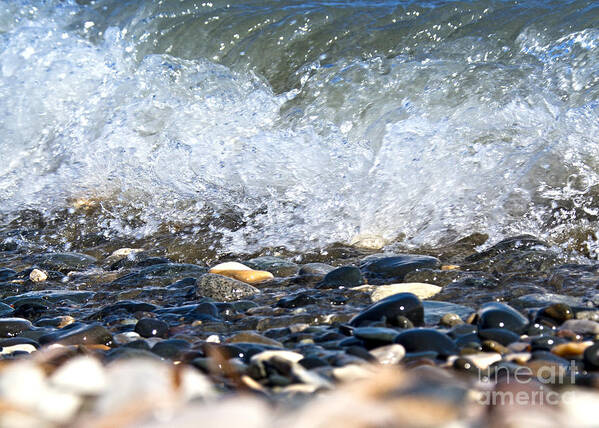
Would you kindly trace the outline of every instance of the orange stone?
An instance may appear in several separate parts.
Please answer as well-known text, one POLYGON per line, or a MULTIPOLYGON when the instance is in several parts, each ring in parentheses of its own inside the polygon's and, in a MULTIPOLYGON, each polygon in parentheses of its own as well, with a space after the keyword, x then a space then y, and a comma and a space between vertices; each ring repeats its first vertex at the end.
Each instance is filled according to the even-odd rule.
POLYGON ((222 275, 250 284, 256 284, 271 280, 274 278, 273 274, 267 271, 251 270, 214 270, 214 269, 209 272, 216 274, 222 275))
POLYGON ((587 347, 589 347, 593 342, 570 342, 562 344, 556 346, 551 349, 551 352, 561 357, 567 358, 582 355, 587 347))

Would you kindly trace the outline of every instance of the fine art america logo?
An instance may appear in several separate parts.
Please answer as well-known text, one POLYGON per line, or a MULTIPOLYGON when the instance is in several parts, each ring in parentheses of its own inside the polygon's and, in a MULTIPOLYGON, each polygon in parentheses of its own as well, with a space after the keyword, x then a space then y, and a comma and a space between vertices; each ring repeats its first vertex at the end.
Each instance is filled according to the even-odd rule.
POLYGON ((498 406, 507 405, 530 406, 549 405, 553 406, 572 401, 575 395, 574 390, 566 390, 558 393, 553 387, 560 386, 574 385, 577 368, 573 361, 568 368, 557 364, 540 365, 534 369, 527 366, 519 366, 515 368, 499 367, 488 368, 479 372, 479 384, 482 390, 477 398, 479 404, 498 406))

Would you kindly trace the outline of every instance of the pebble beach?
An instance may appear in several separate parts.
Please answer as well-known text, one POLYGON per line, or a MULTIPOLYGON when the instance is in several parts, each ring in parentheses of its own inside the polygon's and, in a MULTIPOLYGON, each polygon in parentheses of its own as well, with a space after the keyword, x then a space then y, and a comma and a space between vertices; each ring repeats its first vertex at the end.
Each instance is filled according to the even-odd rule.
POLYGON ((599 5, 596 1, 516 0, 236 0, 0 0, 0 428, 152 428, 156 427, 339 428, 475 428, 598 427, 599 384, 599 5))

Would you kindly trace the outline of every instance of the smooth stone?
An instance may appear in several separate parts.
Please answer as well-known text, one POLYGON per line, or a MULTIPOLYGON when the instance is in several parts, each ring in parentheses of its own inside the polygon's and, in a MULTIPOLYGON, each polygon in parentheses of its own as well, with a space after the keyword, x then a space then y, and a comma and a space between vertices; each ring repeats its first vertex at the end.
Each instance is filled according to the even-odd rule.
POLYGON ((372 302, 377 302, 385 298, 398 293, 407 292, 412 293, 422 300, 429 298, 439 293, 443 289, 440 287, 432 284, 422 283, 402 283, 398 284, 393 284, 376 286, 371 294, 371 298, 372 302))
POLYGON ((359 326, 368 322, 383 321, 390 325, 399 326, 401 322, 400 317, 405 317, 416 326, 421 326, 424 322, 424 312, 422 302, 414 295, 410 293, 399 293, 386 298, 370 306, 350 320, 349 324, 353 326, 359 326))
POLYGON ((122 332, 124 333, 119 333, 114 335, 113 338, 115 344, 120 345, 125 345, 142 339, 138 332, 122 332))
POLYGON ((378 347, 369 351, 372 356, 376 359, 379 364, 388 365, 394 365, 399 363, 404 357, 406 353, 405 349, 402 345, 398 344, 389 345, 378 347))
POLYGON ((563 358, 570 359, 578 357, 584 354, 585 350, 592 345, 592 342, 569 342, 567 343, 559 344, 552 348, 551 351, 554 354, 559 356, 563 358))
POLYGON ((0 321, 0 338, 8 338, 16 336, 27 330, 32 329, 32 324, 29 320, 21 318, 2 318, 0 321))
POLYGON ((321 263, 309 263, 301 266, 298 272, 298 276, 320 276, 324 277, 327 274, 335 269, 333 266, 327 264, 321 263))
POLYGON ((377 345, 368 347, 373 348, 387 344, 393 343, 394 339, 398 335, 398 331, 392 329, 379 327, 359 327, 352 330, 355 337, 362 340, 368 345, 376 344, 377 345))
POLYGON ((467 319, 471 314, 475 312, 473 308, 463 305, 446 302, 430 300, 426 300, 422 302, 424 310, 424 318, 427 325, 436 325, 445 314, 452 313, 459 315, 463 319, 467 319))
POLYGON ((367 379, 373 376, 373 371, 369 369, 364 366, 356 364, 350 364, 342 367, 334 368, 332 371, 333 378, 339 382, 352 382, 364 379, 367 379))
POLYGON ((107 389, 107 381, 104 367, 97 359, 89 356, 78 356, 72 358, 62 365, 54 372, 50 378, 50 383, 57 388, 81 395, 98 395, 107 389))
POLYGON ((111 334, 106 328, 99 324, 86 324, 74 323, 66 327, 57 331, 44 335, 39 338, 39 343, 42 345, 53 343, 57 343, 63 345, 93 345, 97 344, 104 345, 110 345, 113 339, 111 334))
POLYGON ((445 313, 447 314, 443 315, 439 322, 439 325, 447 327, 454 327, 457 325, 461 325, 465 323, 463 321, 458 314, 452 313, 445 313))
POLYGON ((298 272, 299 268, 297 264, 284 259, 272 256, 262 256, 245 261, 247 265, 254 269, 267 271, 278 277, 289 277, 294 275, 298 272))
POLYGON ((277 307, 286 308, 291 308, 304 307, 313 304, 315 304, 319 301, 314 297, 312 296, 310 292, 302 292, 296 294, 282 297, 276 304, 277 307))
POLYGON ((30 273, 29 275, 29 279, 33 282, 37 283, 46 281, 48 279, 48 275, 44 271, 37 269, 33 269, 30 273))
POLYGON ((52 253, 36 255, 31 258, 33 262, 38 264, 42 267, 47 269, 56 270, 60 272, 76 271, 85 269, 96 263, 97 260, 91 256, 83 254, 71 252, 66 252, 64 253, 52 253))
POLYGON ((154 305, 149 303, 143 302, 124 300, 126 301, 120 301, 116 303, 105 306, 99 311, 95 315, 96 318, 101 319, 105 318, 111 315, 128 314, 132 314, 138 312, 152 312, 158 308, 154 305))
POLYGON ((209 297, 218 301, 229 301, 240 300, 254 295, 259 293, 258 289, 250 285, 240 281, 220 275, 214 274, 205 274, 199 278, 196 288, 196 293, 198 297, 209 297))
POLYGON ((524 331, 529 324, 528 319, 510 306, 496 302, 491 302, 484 305, 478 312, 479 319, 478 322, 478 326, 479 330, 493 329, 497 328, 502 329, 506 329, 514 332, 520 334, 524 331))
POLYGON ((405 276, 409 273, 418 269, 427 268, 434 269, 440 266, 440 261, 435 257, 419 255, 398 255, 389 257, 372 257, 364 259, 360 266, 363 273, 370 283, 374 284, 391 280, 399 282, 403 281, 405 276))
POLYGON ((157 343, 150 350, 155 354, 163 358, 175 361, 179 360, 191 347, 190 343, 184 340, 180 339, 167 339, 169 340, 164 340, 157 343))
POLYGON ((274 278, 273 274, 267 271, 251 270, 211 270, 210 273, 218 274, 224 276, 238 280, 244 282, 248 284, 258 284, 272 280, 274 278))
POLYGON ((39 347, 39 343, 36 341, 28 338, 22 337, 14 337, 12 338, 4 339, 0 339, 0 355, 4 355, 11 354, 16 352, 23 353, 30 353, 36 351, 39 347))
POLYGON ((165 322, 161 320, 153 318, 142 318, 136 323, 134 331, 146 338, 152 337, 156 337, 167 338, 169 331, 169 325, 165 322))
POLYGON ((574 318, 574 312, 570 306, 564 303, 555 303, 540 310, 537 315, 537 318, 549 318, 555 321, 558 325, 570 319, 574 318))
POLYGON ((510 330, 502 328, 488 328, 490 329, 479 330, 478 335, 483 340, 493 340, 505 346, 517 341, 520 339, 520 335, 510 330))
POLYGON ((320 358, 314 357, 306 357, 299 361, 300 365, 309 370, 321 367, 325 367, 330 366, 328 362, 320 358))
POLYGON ((224 262, 226 263, 221 263, 216 265, 209 270, 209 273, 218 273, 218 271, 237 270, 251 270, 253 269, 243 264, 236 262, 224 262))
POLYGON ((584 299, 581 297, 577 297, 558 294, 550 293, 533 293, 531 294, 523 295, 511 300, 511 303, 521 308, 537 307, 541 307, 553 304, 560 303, 572 306, 584 306, 584 299))
POLYGON ((2 300, 6 303, 17 307, 20 304, 32 302, 37 303, 41 301, 49 303, 58 303, 64 301, 69 301, 77 303, 86 303, 97 294, 91 291, 77 290, 48 290, 33 291, 13 296, 8 297, 2 300))
POLYGON ((477 368, 484 370, 486 369, 496 362, 501 361, 502 357, 500 354, 493 352, 479 352, 481 353, 468 354, 467 359, 472 362, 477 368))
POLYGON ((594 370, 599 369, 599 342, 595 342, 594 344, 586 348, 584 352, 583 357, 585 364, 590 368, 594 370))
POLYGON ((599 335, 599 323, 594 321, 588 320, 571 319, 566 321, 560 326, 559 331, 569 330, 577 334, 586 335, 599 335))
POLYGON ((407 330, 399 333, 395 339, 395 343, 401 344, 405 349, 407 353, 435 352, 442 357, 447 357, 458 353, 458 348, 451 338, 438 330, 425 328, 407 330))
POLYGON ((266 345, 280 348, 284 348, 283 344, 278 341, 264 336, 254 332, 248 331, 243 331, 237 333, 230 337, 225 341, 228 343, 254 343, 266 345))
POLYGON ((328 273, 321 281, 316 284, 316 288, 325 289, 344 287, 348 288, 358 286, 364 284, 365 281, 359 268, 352 266, 342 266, 344 267, 337 268, 328 273))

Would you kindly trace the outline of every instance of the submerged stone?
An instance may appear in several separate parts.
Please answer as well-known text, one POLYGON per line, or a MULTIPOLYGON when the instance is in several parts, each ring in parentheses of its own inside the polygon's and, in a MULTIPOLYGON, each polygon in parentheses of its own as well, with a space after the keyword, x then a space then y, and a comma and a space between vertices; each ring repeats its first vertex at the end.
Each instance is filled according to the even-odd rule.
POLYGON ((438 268, 441 262, 435 257, 419 255, 396 255, 398 256, 366 258, 362 263, 360 267, 364 275, 369 281, 369 283, 374 284, 388 283, 389 281, 402 282, 407 274, 415 270, 425 268, 438 268))

